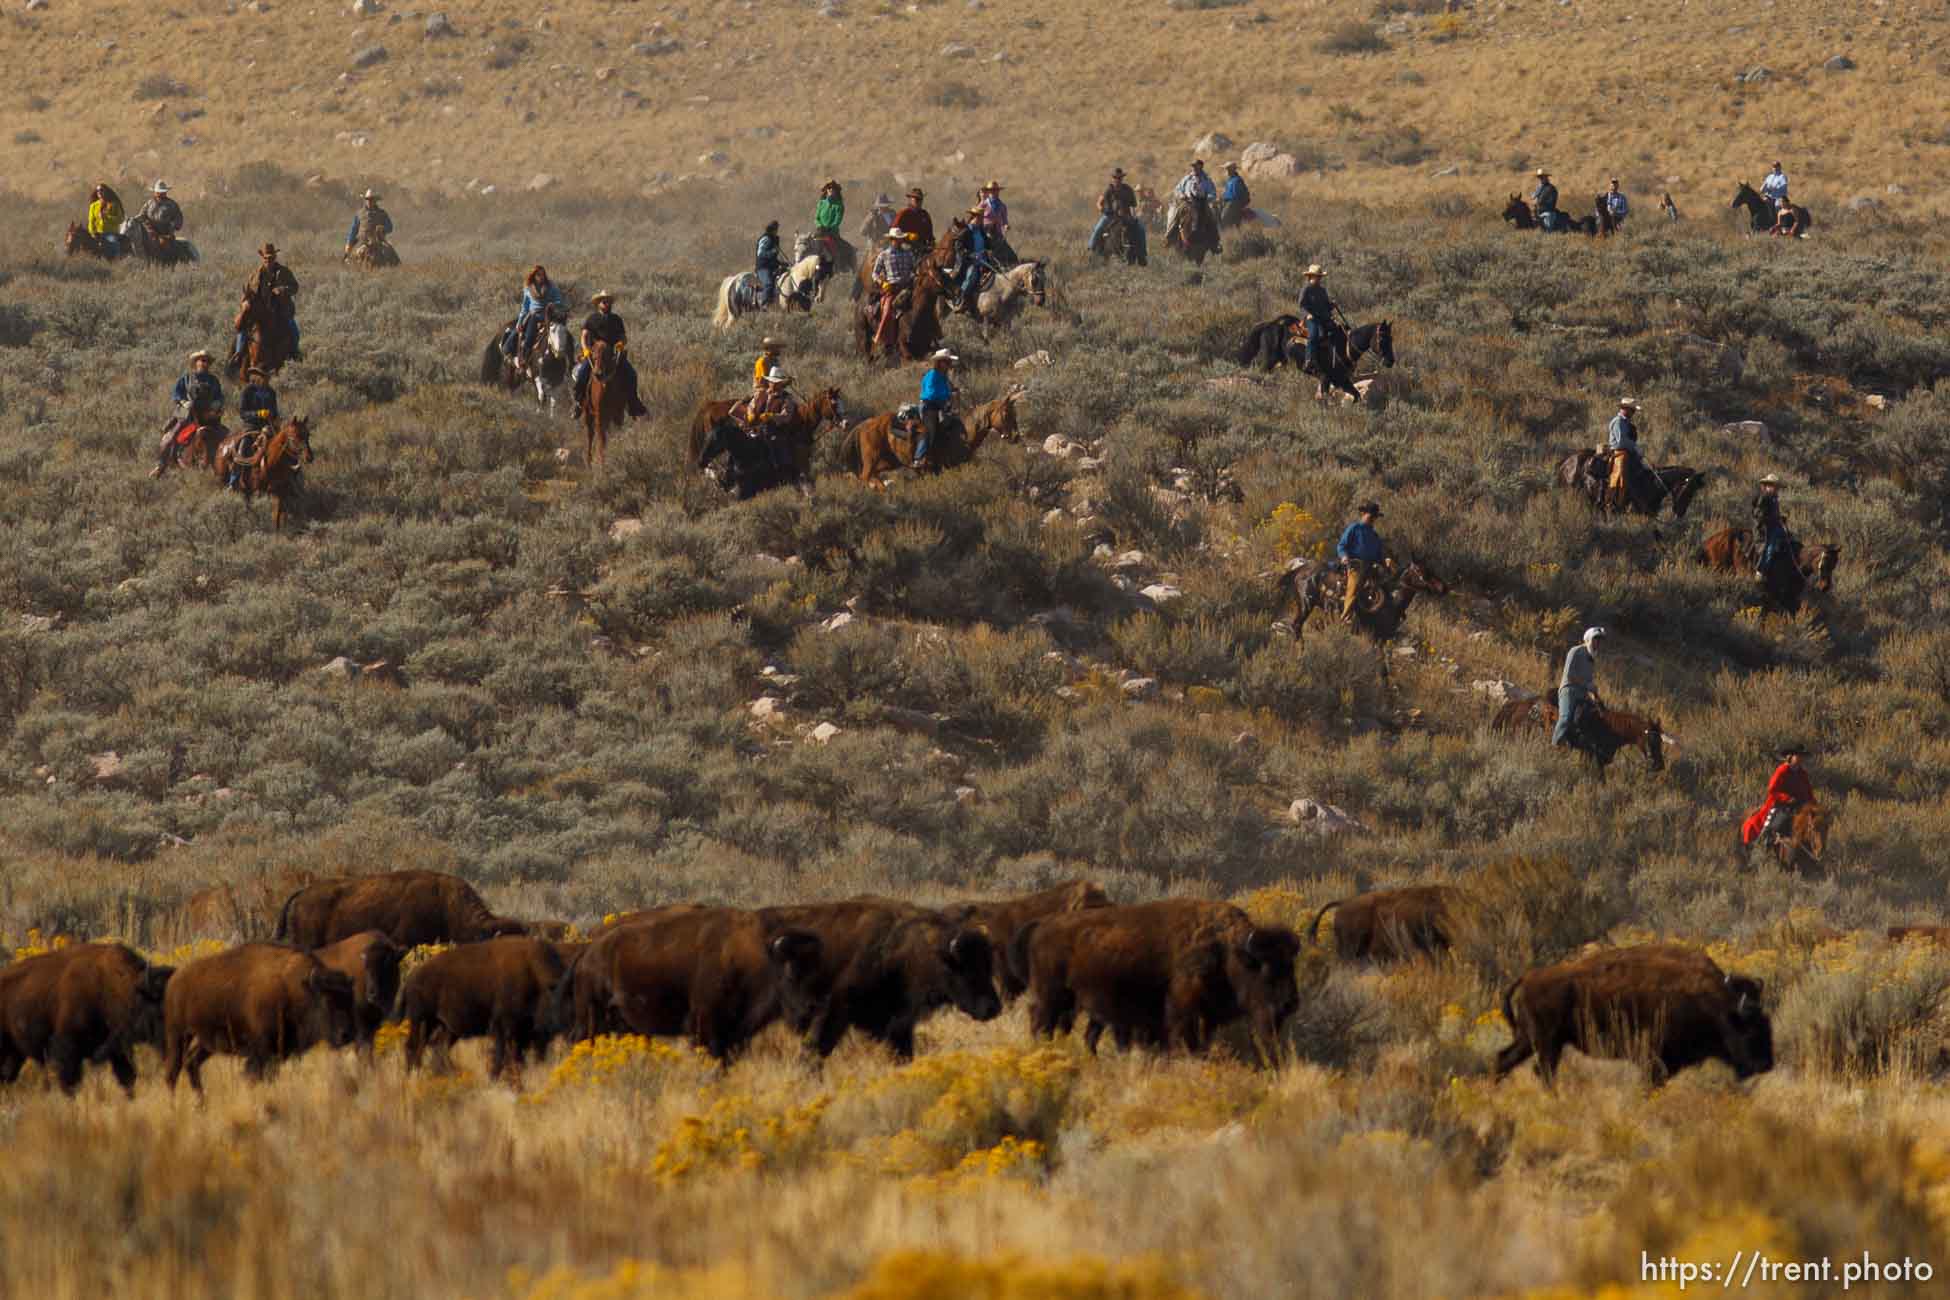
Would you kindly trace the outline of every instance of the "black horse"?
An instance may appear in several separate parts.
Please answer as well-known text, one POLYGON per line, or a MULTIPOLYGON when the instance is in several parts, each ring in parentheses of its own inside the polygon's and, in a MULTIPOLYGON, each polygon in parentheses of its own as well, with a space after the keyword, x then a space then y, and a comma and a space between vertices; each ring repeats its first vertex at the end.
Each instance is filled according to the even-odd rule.
MULTIPOLYGON (((1258 365, 1269 373, 1284 362, 1305 373, 1315 373, 1306 364, 1306 340, 1303 320, 1295 315, 1283 315, 1254 327, 1241 345, 1237 359, 1241 366, 1258 365)), ((1372 351, 1387 368, 1397 364, 1392 342, 1392 322, 1383 320, 1358 327, 1346 333, 1345 355, 1329 351, 1330 362, 1324 383, 1351 393, 1359 400, 1359 392, 1353 385, 1352 373, 1360 358, 1372 351)))
POLYGON ((1567 233, 1574 230, 1594 237, 1600 229, 1597 216, 1572 218, 1560 210, 1558 214, 1564 224, 1553 226, 1546 226, 1541 223, 1527 202, 1518 195, 1512 194, 1508 204, 1501 214, 1501 218, 1519 230, 1544 230, 1550 233, 1567 233))
MULTIPOLYGON (((1750 214, 1751 233, 1772 233, 1780 216, 1772 204, 1745 181, 1741 181, 1728 208, 1746 208, 1750 214)), ((1783 233, 1790 233, 1797 237, 1805 237, 1812 223, 1807 209, 1789 202, 1787 209, 1791 224, 1782 221, 1783 233)))
MULTIPOLYGON (((1692 501, 1706 483, 1706 472, 1684 466, 1648 467, 1644 474, 1628 478, 1625 512, 1655 516, 1661 505, 1670 502, 1676 519, 1684 517, 1692 501)), ((1559 462, 1556 476, 1561 485, 1578 491, 1597 509, 1605 509, 1609 474, 1609 461, 1590 449, 1569 454, 1559 462)))
POLYGON ((701 447, 697 462, 698 468, 715 477, 725 489, 741 500, 747 500, 759 493, 800 481, 797 463, 786 450, 755 434, 734 418, 726 417, 715 423, 701 447), (726 469, 714 474, 711 463, 721 455, 726 456, 726 469))

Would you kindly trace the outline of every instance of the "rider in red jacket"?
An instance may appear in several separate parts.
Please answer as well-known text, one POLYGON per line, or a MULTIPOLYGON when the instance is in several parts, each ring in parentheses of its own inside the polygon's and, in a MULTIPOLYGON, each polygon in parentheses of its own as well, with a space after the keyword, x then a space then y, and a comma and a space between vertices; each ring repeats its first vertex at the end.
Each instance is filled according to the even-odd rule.
POLYGON ((1801 805, 1814 802, 1815 794, 1811 780, 1801 761, 1806 752, 1801 746, 1790 746, 1779 752, 1781 762, 1770 780, 1764 802, 1748 816, 1742 827, 1742 844, 1749 846, 1769 830, 1783 834, 1791 824, 1795 812, 1801 805))

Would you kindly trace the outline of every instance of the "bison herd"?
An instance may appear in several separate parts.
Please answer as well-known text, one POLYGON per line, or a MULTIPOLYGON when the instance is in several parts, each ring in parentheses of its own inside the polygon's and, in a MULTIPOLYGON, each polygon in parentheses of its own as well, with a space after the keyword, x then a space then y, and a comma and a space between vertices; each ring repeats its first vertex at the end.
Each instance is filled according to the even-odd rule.
MULTIPOLYGON (((948 1006, 982 1022, 1026 994, 1034 1034, 1069 1034, 1081 1014, 1091 1052, 1107 1030, 1121 1047, 1200 1052, 1235 1021, 1269 1050, 1300 1003, 1301 938, 1290 928, 1257 924, 1233 905, 1184 898, 1115 906, 1095 883, 1077 882, 1014 899, 929 908, 882 897, 753 909, 677 904, 611 918, 591 939, 568 941, 565 927, 497 917, 465 881, 435 872, 409 871, 309 883, 284 902, 274 943, 251 942, 176 968, 151 964, 120 943, 75 944, 0 969, 0 1081, 11 1082, 32 1059, 72 1093, 87 1061, 106 1063, 132 1093, 134 1045, 158 1048, 170 1087, 184 1071, 200 1093, 200 1067, 214 1054, 238 1055, 253 1079, 318 1043, 370 1053, 381 1025, 394 1017, 405 1025, 405 1068, 417 1070, 429 1048, 443 1070, 456 1042, 488 1038, 493 1075, 513 1074, 557 1038, 579 1041, 607 1033, 683 1037, 723 1063, 774 1022, 784 1022, 817 1058, 830 1055, 850 1030, 910 1058, 918 1024, 948 1006), (445 946, 400 977, 404 954, 421 944, 445 946)), ((1673 944, 1609 949, 1526 973, 1502 995, 1514 1042, 1497 1056, 1497 1078, 1534 1056, 1548 1085, 1564 1048, 1648 1061, 1665 1074, 1716 1057, 1742 1078, 1773 1068, 1772 1036, 1758 981, 1722 971, 1702 953, 1673 944)), ((1343 899, 1315 917, 1308 939, 1335 908, 1335 948, 1346 961, 1389 961, 1449 948, 1458 896, 1446 887, 1418 887, 1343 899)))

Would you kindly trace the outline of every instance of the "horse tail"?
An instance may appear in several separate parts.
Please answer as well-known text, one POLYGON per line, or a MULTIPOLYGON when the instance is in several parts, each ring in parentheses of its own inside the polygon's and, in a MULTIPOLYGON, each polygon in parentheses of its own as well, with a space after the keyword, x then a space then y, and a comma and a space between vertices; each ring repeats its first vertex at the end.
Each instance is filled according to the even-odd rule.
POLYGON ((501 382, 503 373, 503 360, 498 338, 488 342, 483 354, 480 375, 480 382, 485 385, 496 385, 501 382))
POLYGON ((1318 945, 1318 931, 1321 923, 1328 912, 1341 906, 1346 900, 1335 900, 1322 907, 1312 920, 1307 932, 1307 939, 1310 944, 1318 945))
POLYGON ((731 303, 731 292, 739 277, 736 273, 725 278, 721 284, 713 317, 713 326, 721 330, 729 328, 735 318, 731 303))

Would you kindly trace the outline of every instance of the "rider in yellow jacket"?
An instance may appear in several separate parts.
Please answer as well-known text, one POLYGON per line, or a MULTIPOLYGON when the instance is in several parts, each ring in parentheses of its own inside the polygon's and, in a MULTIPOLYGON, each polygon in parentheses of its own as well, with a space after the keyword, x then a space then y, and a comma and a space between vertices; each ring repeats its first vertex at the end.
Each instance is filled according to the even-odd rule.
POLYGON ((98 183, 94 188, 87 215, 86 231, 106 248, 110 256, 117 256, 122 252, 120 231, 125 219, 123 207, 115 191, 105 183, 98 183))

